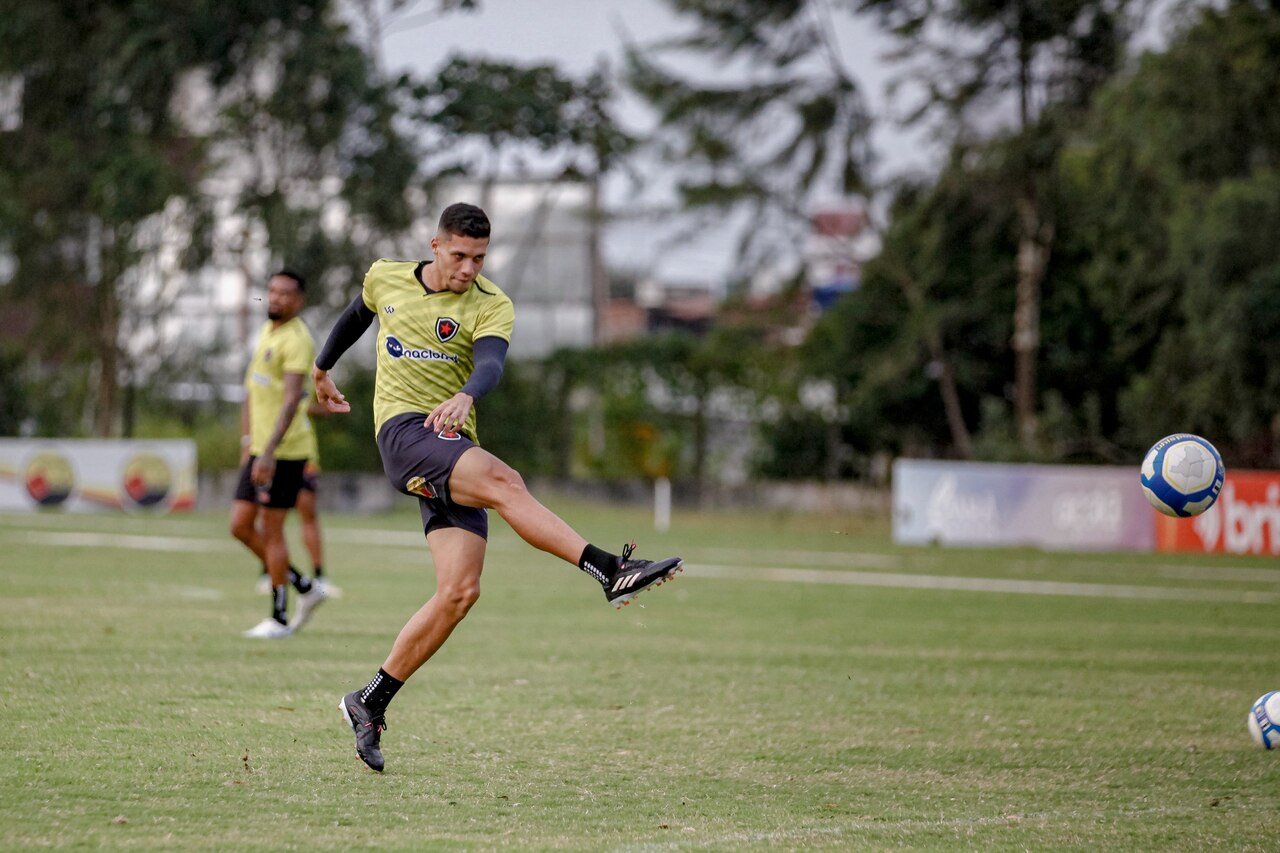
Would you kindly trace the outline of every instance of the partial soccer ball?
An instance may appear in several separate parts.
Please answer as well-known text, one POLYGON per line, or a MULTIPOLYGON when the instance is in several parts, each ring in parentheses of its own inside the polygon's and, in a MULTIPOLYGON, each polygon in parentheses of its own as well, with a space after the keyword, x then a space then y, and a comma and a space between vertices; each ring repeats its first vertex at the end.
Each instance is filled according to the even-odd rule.
POLYGON ((1280 691, 1272 691, 1258 698, 1253 705, 1247 717, 1247 727, 1256 744, 1266 749, 1272 749, 1280 746, 1280 691))
POLYGON ((1142 463, 1140 480, 1143 491, 1151 504, 1165 515, 1179 517, 1192 517, 1204 512, 1217 500, 1225 481, 1225 470, 1220 454, 1208 441, 1197 435, 1181 433, 1164 437, 1148 451, 1142 463))

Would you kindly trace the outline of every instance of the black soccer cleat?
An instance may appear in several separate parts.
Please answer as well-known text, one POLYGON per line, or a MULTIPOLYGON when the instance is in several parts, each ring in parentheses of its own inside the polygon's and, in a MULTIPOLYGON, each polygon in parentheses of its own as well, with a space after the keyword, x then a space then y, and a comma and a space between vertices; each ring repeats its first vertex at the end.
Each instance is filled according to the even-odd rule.
POLYGON ((629 603, 636 595, 645 590, 660 585, 683 569, 682 558, 674 557, 655 562, 630 558, 635 546, 633 542, 624 546, 618 569, 604 587, 607 600, 615 609, 619 609, 629 603))
POLYGON ((380 735, 387 727, 384 714, 374 716, 361 698, 358 690, 345 695, 338 706, 345 722, 352 727, 355 735, 355 745, 357 756, 374 771, 383 772, 384 761, 380 748, 380 735))

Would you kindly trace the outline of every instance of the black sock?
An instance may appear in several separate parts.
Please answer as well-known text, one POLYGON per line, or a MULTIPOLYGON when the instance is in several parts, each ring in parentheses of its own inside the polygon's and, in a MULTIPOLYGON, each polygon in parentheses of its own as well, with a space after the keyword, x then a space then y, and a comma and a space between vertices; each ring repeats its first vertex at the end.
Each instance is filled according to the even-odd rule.
POLYGON ((319 579, 323 577, 323 569, 321 564, 317 564, 313 566, 313 576, 315 579, 319 579))
POLYGON ((602 586, 606 586, 608 582, 615 573, 619 564, 619 558, 588 543, 579 560, 578 565, 580 569, 594 577, 602 586))
POLYGON ((311 590, 311 581, 300 574, 293 566, 289 566, 288 573, 289 582, 293 585, 296 591, 300 594, 305 594, 311 590))
POLYGON ((375 716, 384 713, 391 700, 404 683, 390 675, 380 668, 369 684, 361 692, 361 699, 375 716))
POLYGON ((287 615, 286 611, 287 599, 287 586, 282 585, 273 587, 273 618, 283 625, 287 625, 287 615))

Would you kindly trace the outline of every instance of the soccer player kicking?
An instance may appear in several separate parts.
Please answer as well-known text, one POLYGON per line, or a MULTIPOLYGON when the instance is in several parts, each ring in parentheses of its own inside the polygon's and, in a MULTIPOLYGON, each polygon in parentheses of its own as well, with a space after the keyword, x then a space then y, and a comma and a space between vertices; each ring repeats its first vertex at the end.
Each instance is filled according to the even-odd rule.
POLYGON ((478 598, 488 532, 487 509, 494 509, 528 543, 577 566, 601 584, 607 601, 617 608, 681 570, 683 560, 675 557, 655 562, 631 558, 632 545, 619 556, 592 545, 529 493, 519 473, 477 444, 474 402, 496 386, 501 377, 514 321, 513 303, 495 284, 480 274, 489 243, 490 222, 480 207, 455 203, 444 210, 431 245, 435 261, 376 261, 365 276, 362 291, 343 312, 314 364, 313 377, 318 399, 335 413, 351 409, 327 372, 377 317, 379 321, 374 407, 376 439, 387 476, 398 491, 418 497, 424 530, 436 571, 437 591, 403 626, 383 664, 367 686, 345 695, 338 708, 355 733, 357 756, 376 772, 385 766, 379 743, 387 706, 400 687, 439 649, 478 598))
POLYGON ((245 376, 246 395, 242 410, 242 469, 231 512, 230 532, 261 560, 269 575, 272 595, 271 615, 243 634, 252 639, 277 639, 286 637, 303 626, 328 594, 298 574, 290 564, 284 528, 286 514, 296 503, 306 460, 316 454, 316 438, 302 403, 307 369, 313 360, 314 341, 298 314, 304 305, 304 280, 297 274, 285 269, 270 278, 267 291, 267 318, 245 376), (300 596, 292 624, 287 617, 287 590, 291 582, 300 596))

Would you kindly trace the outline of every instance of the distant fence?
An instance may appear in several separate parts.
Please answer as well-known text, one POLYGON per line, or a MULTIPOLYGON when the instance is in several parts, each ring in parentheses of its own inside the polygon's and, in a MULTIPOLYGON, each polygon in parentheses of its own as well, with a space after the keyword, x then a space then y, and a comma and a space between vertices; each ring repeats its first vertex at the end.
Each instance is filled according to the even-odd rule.
POLYGON ((196 499, 196 446, 191 440, 174 440, 0 439, 0 510, 11 511, 57 509, 76 512, 112 510, 130 510, 160 512, 192 509, 196 499))

